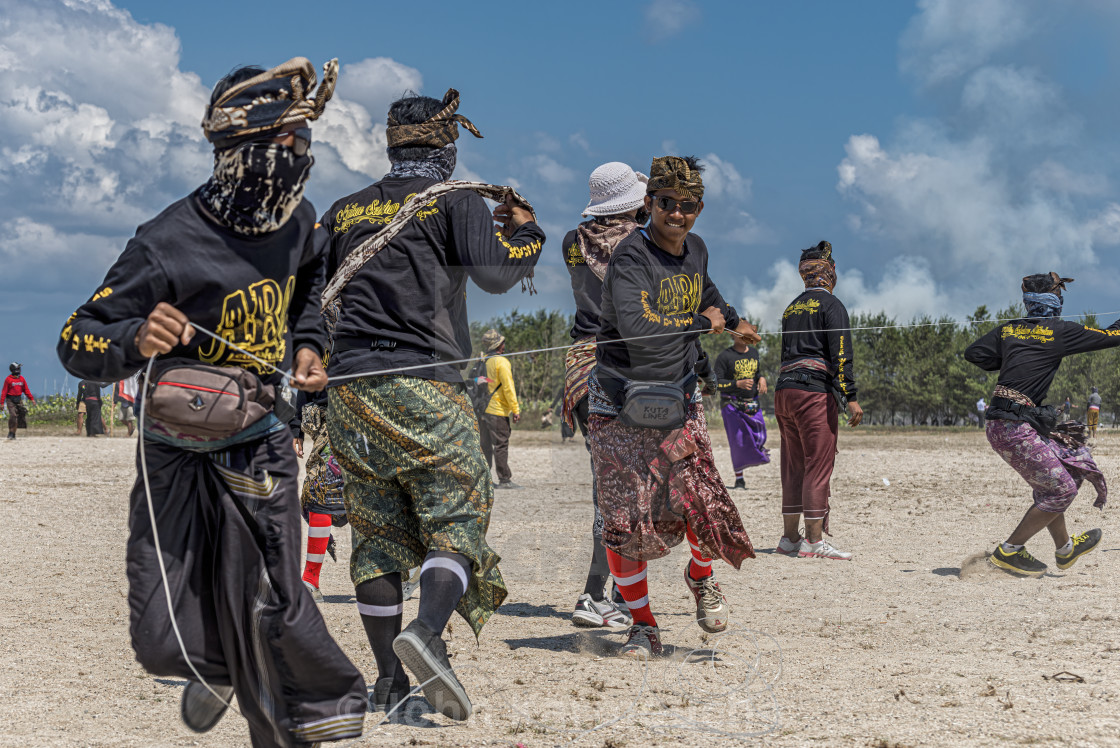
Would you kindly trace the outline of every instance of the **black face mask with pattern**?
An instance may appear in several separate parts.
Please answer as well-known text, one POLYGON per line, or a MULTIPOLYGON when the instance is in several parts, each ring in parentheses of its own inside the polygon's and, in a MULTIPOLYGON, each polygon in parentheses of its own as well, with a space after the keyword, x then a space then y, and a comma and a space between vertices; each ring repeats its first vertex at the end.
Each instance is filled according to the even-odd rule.
POLYGON ((309 153, 298 157, 291 147, 271 142, 256 141, 243 144, 235 148, 216 152, 213 176, 200 188, 199 197, 209 212, 223 224, 236 232, 247 235, 259 235, 276 231, 286 223, 299 203, 314 159, 309 153))

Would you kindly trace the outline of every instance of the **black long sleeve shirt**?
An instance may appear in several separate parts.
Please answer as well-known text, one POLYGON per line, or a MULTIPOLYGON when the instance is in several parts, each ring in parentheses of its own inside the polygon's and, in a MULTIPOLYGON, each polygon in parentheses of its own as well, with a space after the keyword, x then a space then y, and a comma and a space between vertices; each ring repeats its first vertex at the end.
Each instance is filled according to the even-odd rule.
MULTIPOLYGON (((784 311, 782 321, 781 367, 805 359, 814 358, 824 360, 829 367, 829 373, 836 378, 842 391, 849 401, 856 401, 858 392, 853 372, 853 350, 848 312, 841 301, 825 289, 806 289, 784 311)), ((828 392, 826 385, 815 380, 805 383, 779 380, 775 390, 790 388, 814 392, 828 392)))
POLYGON ((693 371, 698 357, 698 336, 711 329, 710 321, 699 313, 712 305, 721 310, 728 328, 735 328, 740 320, 734 309, 726 303, 707 273, 708 251, 702 239, 694 234, 687 235, 681 256, 675 256, 657 247, 642 230, 635 232, 621 242, 613 252, 602 287, 601 328, 598 334, 597 361, 631 380, 658 381, 679 381, 693 371), (627 338, 675 332, 685 333, 625 342, 612 342, 627 338))
POLYGON ((716 360, 714 369, 717 380, 717 388, 722 398, 755 399, 759 393, 759 356, 757 348, 751 346, 741 353, 733 347, 729 347, 720 353, 716 360), (749 389, 738 388, 737 382, 742 379, 754 379, 753 387, 749 389))
POLYGON ((1030 398, 1038 406, 1043 405, 1051 384, 1063 358, 1074 354, 1120 346, 1120 319, 1104 330, 1084 326, 1070 321, 1058 319, 1017 319, 998 326, 969 346, 964 353, 965 359, 986 371, 1000 371, 996 384, 1011 388, 1030 398))
MULTIPOLYGON (((139 228, 92 297, 73 314, 64 327, 56 350, 63 365, 73 376, 100 381, 124 380, 147 363, 134 343, 137 331, 158 302, 167 302, 184 313, 190 321, 247 350, 282 370, 289 367, 293 351, 308 346, 321 355, 325 339, 318 310, 324 279, 325 243, 315 241, 314 208, 303 200, 283 228, 256 238, 238 234, 207 217, 194 195, 179 200, 139 228)), ((280 382, 280 376, 225 344, 198 332, 188 345, 178 345, 166 356, 197 360, 205 364, 240 367, 255 372, 267 383, 280 382)))
POLYGON ((562 245, 564 261, 569 273, 576 309, 573 326, 570 332, 572 339, 598 335, 600 328, 600 319, 603 281, 599 279, 587 264, 577 240, 577 231, 572 230, 565 235, 562 245))
MULTIPOLYGON (((471 349, 466 303, 466 285, 468 278, 488 293, 504 293, 528 275, 539 259, 546 236, 535 222, 524 223, 506 240, 499 235, 484 199, 473 191, 459 190, 439 196, 417 213, 390 242, 358 271, 340 293, 341 312, 334 334, 334 347, 328 370, 332 377, 408 366, 433 365, 407 374, 439 381, 462 382, 458 366, 439 366, 435 362, 469 358, 471 349), (371 349, 376 340, 388 343, 371 349)), ((328 275, 332 275, 347 255, 383 228, 410 197, 437 182, 429 178, 386 178, 334 203, 320 221, 331 245, 328 275)))

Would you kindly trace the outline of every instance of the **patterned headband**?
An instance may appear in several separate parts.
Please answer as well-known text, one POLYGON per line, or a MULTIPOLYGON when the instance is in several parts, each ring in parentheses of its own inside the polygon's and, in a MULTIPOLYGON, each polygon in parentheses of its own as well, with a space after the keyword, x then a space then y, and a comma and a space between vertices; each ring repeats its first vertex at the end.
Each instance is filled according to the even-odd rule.
POLYGON ((312 97, 311 92, 316 84, 315 70, 307 58, 295 57, 280 65, 233 86, 222 94, 208 109, 202 126, 208 140, 219 148, 245 136, 278 129, 287 124, 317 120, 334 92, 338 74, 338 59, 332 59, 323 66, 323 80, 312 97))
POLYGON ((702 200, 704 192, 704 187, 700 171, 691 169, 684 158, 669 156, 653 159, 649 178, 646 188, 647 195, 663 189, 672 189, 684 198, 689 199, 702 200))
POLYGON ((400 124, 393 116, 388 117, 387 137, 388 147, 417 146, 428 146, 440 148, 454 142, 459 136, 458 125, 462 125, 473 135, 478 138, 484 137, 465 115, 455 114, 460 104, 460 93, 451 87, 446 93, 442 101, 443 107, 437 114, 420 124, 400 124))
POLYGON ((1074 282, 1074 278, 1067 278, 1061 277, 1055 272, 1051 272, 1047 274, 1037 274, 1024 277, 1021 288, 1022 292, 1047 293, 1061 294, 1060 292, 1066 290, 1066 284, 1074 282))

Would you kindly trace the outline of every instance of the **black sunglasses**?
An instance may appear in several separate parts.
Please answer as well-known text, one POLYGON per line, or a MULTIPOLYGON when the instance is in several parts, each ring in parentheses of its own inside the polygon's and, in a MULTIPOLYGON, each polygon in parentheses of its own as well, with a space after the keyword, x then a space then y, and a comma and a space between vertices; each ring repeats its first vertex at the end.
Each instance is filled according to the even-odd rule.
POLYGON ((695 214, 699 208, 699 201, 678 201, 666 196, 650 196, 661 211, 670 213, 679 208, 682 214, 687 215, 695 214))
POLYGON ((307 127, 301 127, 285 132, 280 133, 268 138, 268 142, 275 142, 285 138, 290 135, 293 137, 293 143, 290 147, 296 157, 301 157, 307 154, 310 148, 311 142, 311 128, 307 127))

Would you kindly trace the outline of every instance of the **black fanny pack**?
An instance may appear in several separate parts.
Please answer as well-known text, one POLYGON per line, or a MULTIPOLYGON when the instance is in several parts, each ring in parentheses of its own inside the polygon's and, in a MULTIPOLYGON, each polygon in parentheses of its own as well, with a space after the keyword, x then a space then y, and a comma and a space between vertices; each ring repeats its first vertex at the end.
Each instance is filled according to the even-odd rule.
POLYGON ((1055 429, 1060 419, 1060 412, 1055 406, 1049 405, 1033 407, 1001 397, 993 397, 986 417, 1001 420, 1017 420, 1027 422, 1042 436, 1048 438, 1055 429))
POLYGON ((824 388, 826 392, 831 392, 841 413, 847 409, 848 403, 848 398, 840 385, 838 378, 826 372, 813 369, 796 369, 780 375, 776 384, 780 387, 783 383, 792 382, 806 385, 815 384, 824 388))
POLYGON ((687 418, 689 404, 697 382, 697 376, 694 372, 675 382, 629 380, 608 370, 599 378, 600 383, 612 398, 619 409, 619 417, 622 423, 630 427, 670 431, 684 427, 687 418))

